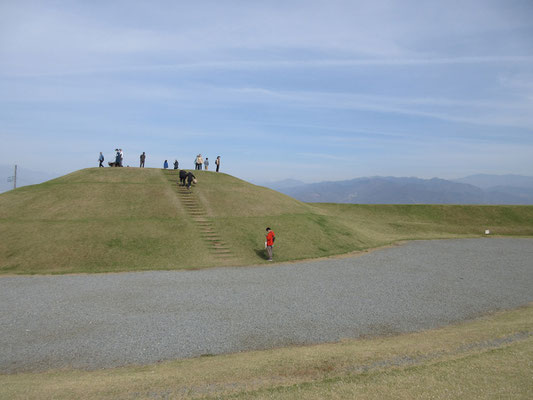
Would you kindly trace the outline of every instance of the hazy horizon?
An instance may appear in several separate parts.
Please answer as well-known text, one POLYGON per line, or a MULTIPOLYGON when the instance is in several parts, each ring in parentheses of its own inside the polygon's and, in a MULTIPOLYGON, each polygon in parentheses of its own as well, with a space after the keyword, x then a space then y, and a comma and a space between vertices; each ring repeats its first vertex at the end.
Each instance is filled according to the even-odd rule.
MULTIPOLYGON (((340 179, 324 179, 312 181, 306 181, 290 177, 279 180, 273 180, 249 179, 241 178, 253 184, 265 186, 275 186, 286 181, 291 181, 300 182, 304 184, 310 184, 328 182, 334 182, 359 179, 372 178, 397 178, 438 179, 445 179, 437 176, 429 178, 422 178, 418 176, 377 175, 371 176, 356 176, 340 179)), ((52 172, 31 170, 17 164, 17 187, 37 184, 65 175, 60 173, 52 172)), ((0 193, 8 191, 13 188, 13 182, 8 182, 7 178, 12 176, 14 172, 14 166, 0 164, 0 193)), ((533 175, 505 174, 488 174, 481 173, 465 176, 460 176, 446 179, 451 181, 458 180, 474 176, 498 176, 502 177, 507 176, 517 176, 533 179, 533 175)), ((73 170, 65 173, 66 174, 77 171, 73 170)), ((185 169, 193 169, 191 166, 185 169)))

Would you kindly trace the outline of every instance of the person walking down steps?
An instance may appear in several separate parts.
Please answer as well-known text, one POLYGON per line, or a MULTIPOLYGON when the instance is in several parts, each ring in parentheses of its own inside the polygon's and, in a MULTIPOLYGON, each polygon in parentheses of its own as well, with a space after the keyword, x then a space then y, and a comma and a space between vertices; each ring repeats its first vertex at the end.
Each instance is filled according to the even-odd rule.
POLYGON ((268 258, 268 261, 273 261, 273 247, 275 240, 275 233, 268 226, 266 229, 267 234, 266 235, 266 240, 265 245, 268 258))
POLYGON ((104 167, 103 163, 104 159, 104 157, 102 153, 103 152, 100 152, 99 159, 98 158, 99 163, 99 167, 104 167))

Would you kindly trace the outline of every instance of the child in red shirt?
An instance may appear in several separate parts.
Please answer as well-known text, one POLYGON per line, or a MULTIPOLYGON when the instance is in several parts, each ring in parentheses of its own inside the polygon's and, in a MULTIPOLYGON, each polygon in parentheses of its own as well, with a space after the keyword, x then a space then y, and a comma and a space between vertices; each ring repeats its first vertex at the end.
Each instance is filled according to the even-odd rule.
POLYGON ((266 249, 268 257, 268 261, 274 261, 272 260, 273 254, 273 246, 275 239, 275 234, 268 226, 266 229, 267 234, 266 237, 266 249))

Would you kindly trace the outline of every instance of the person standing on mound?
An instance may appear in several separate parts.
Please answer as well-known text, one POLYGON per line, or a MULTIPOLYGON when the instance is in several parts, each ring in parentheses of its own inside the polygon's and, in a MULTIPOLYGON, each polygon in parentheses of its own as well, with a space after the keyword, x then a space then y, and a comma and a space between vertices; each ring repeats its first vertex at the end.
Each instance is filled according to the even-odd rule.
POLYGON ((268 258, 268 261, 273 261, 272 256, 273 258, 273 247, 275 240, 275 233, 268 226, 266 229, 267 234, 266 235, 266 243, 265 241, 266 250, 268 258))

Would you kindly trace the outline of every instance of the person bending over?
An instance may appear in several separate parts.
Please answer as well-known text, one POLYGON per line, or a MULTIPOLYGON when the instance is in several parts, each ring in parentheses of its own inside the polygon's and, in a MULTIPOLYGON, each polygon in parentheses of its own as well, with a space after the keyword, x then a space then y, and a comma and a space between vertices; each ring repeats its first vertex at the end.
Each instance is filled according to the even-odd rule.
POLYGON ((187 186, 188 189, 190 189, 191 183, 197 183, 196 177, 190 172, 188 172, 185 170, 180 170, 179 173, 180 186, 187 186))

